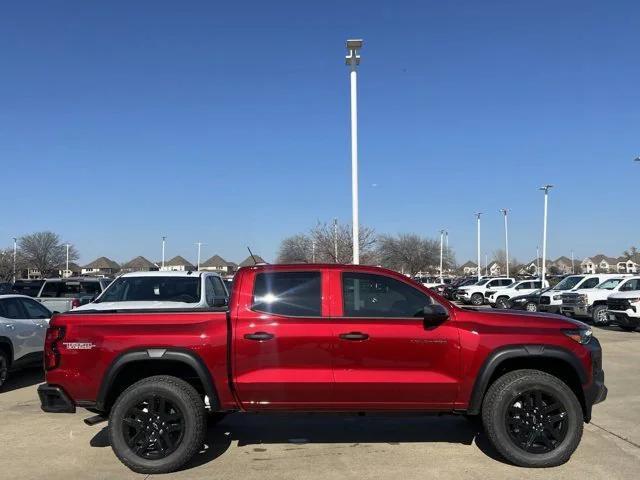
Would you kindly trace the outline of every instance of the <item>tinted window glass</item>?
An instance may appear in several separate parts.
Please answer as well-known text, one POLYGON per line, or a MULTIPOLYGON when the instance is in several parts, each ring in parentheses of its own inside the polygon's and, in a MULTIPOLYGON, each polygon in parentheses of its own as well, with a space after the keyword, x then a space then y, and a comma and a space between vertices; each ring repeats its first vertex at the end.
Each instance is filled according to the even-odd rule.
POLYGON ((348 317, 422 317, 424 307, 433 303, 429 296, 405 283, 389 277, 372 274, 346 273, 343 276, 343 301, 344 315, 348 317))
POLYGON ((508 279, 504 279, 499 281, 500 282, 499 285, 502 286, 507 286, 512 284, 513 283, 512 280, 508 279))
POLYGON ((200 299, 200 279, 198 276, 186 277, 161 277, 121 277, 113 281, 109 287, 99 299, 98 302, 151 301, 168 301, 190 303, 197 303, 200 299))
POLYGON ((33 300, 21 299, 21 303, 25 310, 28 318, 33 319, 50 318, 52 313, 39 303, 33 300))
POLYGON ((101 286, 99 281, 58 281, 54 282, 46 282, 41 295, 43 297, 51 297, 70 298, 87 296, 88 297, 98 294, 102 291, 101 286))
POLYGON ((206 301, 208 305, 213 306, 215 298, 225 298, 228 296, 225 290, 220 278, 211 276, 208 276, 206 282, 205 290, 206 296, 206 301))
POLYGON ((0 315, 5 318, 12 319, 22 319, 26 318, 26 316, 22 309, 20 302, 17 298, 7 298, 9 299, 0 300, 0 315))
POLYGON ((584 281, 585 282, 578 287, 581 289, 586 289, 593 288, 599 284, 600 283, 598 278, 592 278, 584 281))
POLYGON ((321 279, 320 272, 276 272, 274 273, 263 273, 256 275, 252 309, 264 312, 288 316, 321 316, 321 279))
POLYGON ((516 287, 519 290, 529 289, 532 288, 531 285, 532 282, 523 282, 516 287))
POLYGON ((40 295, 42 297, 58 297, 60 282, 45 282, 44 286, 40 295))
POLYGON ((542 282, 540 281, 534 281, 536 282, 532 282, 532 284, 531 288, 539 289, 542 288, 542 282))
POLYGON ((627 281, 620 287, 619 291, 629 291, 640 290, 640 279, 632 279, 627 281))
POLYGON ((569 290, 575 287, 584 277, 582 276, 571 276, 564 279, 555 286, 552 290, 569 290))

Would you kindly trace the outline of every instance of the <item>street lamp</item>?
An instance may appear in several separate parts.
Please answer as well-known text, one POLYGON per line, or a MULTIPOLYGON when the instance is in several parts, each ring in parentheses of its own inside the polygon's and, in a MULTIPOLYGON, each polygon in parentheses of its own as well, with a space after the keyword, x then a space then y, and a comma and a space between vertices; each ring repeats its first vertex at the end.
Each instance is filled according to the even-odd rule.
POLYGON ((546 274, 546 254, 547 232, 547 222, 548 200, 548 194, 549 190, 554 186, 550 184, 546 184, 538 189, 544 191, 544 208, 543 231, 543 240, 542 263, 542 276, 541 274, 542 285, 544 285, 545 278, 546 274))
POLYGON ((504 216, 505 239, 505 246, 506 266, 506 276, 509 277, 509 258, 508 235, 508 209, 504 208, 499 211, 502 212, 504 216))
POLYGON ((17 282, 16 281, 16 268, 17 248, 17 238, 13 237, 14 244, 13 257, 13 283, 17 282))
POLYGON ((358 208, 358 159, 357 124, 357 67, 360 62, 359 50, 363 47, 363 39, 349 39, 346 43, 346 47, 348 51, 346 58, 346 64, 350 66, 351 104, 351 139, 352 173, 352 203, 353 243, 353 264, 359 264, 359 224, 358 217, 359 213, 358 208))
POLYGON ((482 212, 479 212, 475 213, 477 220, 477 273, 478 281, 480 280, 481 276, 481 254, 480 235, 481 229, 480 222, 480 218, 482 214, 482 212))
POLYGON ((443 239, 446 232, 444 229, 440 231, 440 265, 439 269, 440 277, 440 284, 444 283, 443 280, 443 239))
POLYGON ((65 275, 63 276, 67 277, 70 276, 69 273, 69 250, 70 244, 66 243, 65 245, 66 249, 66 266, 65 275))
POLYGON ((162 255, 161 266, 163 270, 165 266, 165 250, 166 236, 162 236, 162 255))
POLYGON ((197 269, 199 272, 201 260, 201 246, 206 244, 199 241, 194 244, 198 246, 197 253, 197 269))

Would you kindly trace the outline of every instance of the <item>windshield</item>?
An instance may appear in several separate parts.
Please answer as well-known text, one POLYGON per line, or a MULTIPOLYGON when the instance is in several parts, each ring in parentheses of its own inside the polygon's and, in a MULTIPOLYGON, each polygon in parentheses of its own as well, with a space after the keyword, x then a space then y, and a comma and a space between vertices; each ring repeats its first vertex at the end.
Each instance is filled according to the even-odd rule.
POLYGON ((196 276, 192 277, 168 277, 151 276, 147 277, 121 277, 115 280, 105 291, 101 296, 96 303, 103 302, 148 301, 162 301, 192 303, 197 303, 200 299, 200 277, 196 276))
POLYGON ((552 290, 569 290, 575 287, 585 276, 571 276, 564 279, 555 286, 552 290))
POLYGON ((601 289, 612 290, 623 280, 621 279, 609 279, 596 286, 596 288, 601 289))

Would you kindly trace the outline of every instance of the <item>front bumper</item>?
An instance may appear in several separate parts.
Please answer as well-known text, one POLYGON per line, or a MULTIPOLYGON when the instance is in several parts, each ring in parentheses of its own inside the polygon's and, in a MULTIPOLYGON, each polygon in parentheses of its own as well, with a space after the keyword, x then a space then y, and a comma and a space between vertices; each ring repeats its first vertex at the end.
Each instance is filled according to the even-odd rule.
POLYGON ((560 313, 560 311, 561 305, 559 305, 539 304, 538 307, 539 311, 543 312, 554 313, 560 313))
POLYGON ((605 384, 605 379, 604 372, 602 368, 602 350, 599 342, 595 337, 585 346, 591 351, 592 381, 587 386, 583 386, 584 397, 585 401, 585 421, 590 422, 592 410, 593 405, 603 402, 607 398, 608 390, 605 384))
POLYGON ((632 327, 636 327, 640 326, 640 317, 636 316, 631 316, 628 312, 636 313, 632 310, 628 310, 625 312, 608 310, 607 314, 610 321, 616 324, 624 326, 632 327))
POLYGON ((580 317, 587 317, 591 315, 590 307, 583 305, 561 305, 561 312, 562 314, 580 317))
POLYGON ((61 387, 55 385, 43 384, 38 387, 38 393, 41 403, 41 408, 44 412, 53 413, 75 413, 76 409, 75 405, 61 387))

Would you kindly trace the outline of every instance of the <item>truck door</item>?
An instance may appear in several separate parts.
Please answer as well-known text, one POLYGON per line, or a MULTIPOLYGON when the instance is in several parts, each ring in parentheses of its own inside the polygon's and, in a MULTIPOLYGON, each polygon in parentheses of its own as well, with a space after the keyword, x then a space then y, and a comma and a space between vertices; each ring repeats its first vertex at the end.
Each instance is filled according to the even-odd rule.
POLYGON ((238 294, 238 309, 233 332, 233 371, 238 397, 246 410, 277 409, 303 409, 326 408, 333 398, 332 348, 335 344, 332 329, 332 324, 322 298, 328 296, 328 288, 321 271, 302 271, 262 270, 258 272, 247 272, 234 294, 238 294), (248 289, 245 282, 252 286, 248 289))
POLYGON ((456 397, 460 374, 460 356, 458 331, 451 318, 438 326, 424 326, 424 306, 435 303, 431 297, 409 282, 384 275, 355 272, 335 272, 332 285, 340 284, 341 302, 333 302, 338 315, 334 318, 337 344, 334 359, 335 395, 336 402, 346 409, 410 409, 451 408, 456 397))

